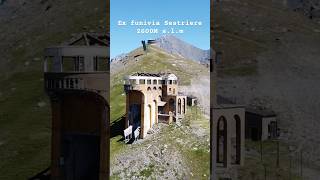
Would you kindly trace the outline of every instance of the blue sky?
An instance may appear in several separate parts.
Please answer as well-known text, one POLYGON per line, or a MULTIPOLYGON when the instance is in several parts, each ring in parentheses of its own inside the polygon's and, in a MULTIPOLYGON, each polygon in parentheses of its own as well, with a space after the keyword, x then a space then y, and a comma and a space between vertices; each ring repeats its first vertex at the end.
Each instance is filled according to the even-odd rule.
POLYGON ((140 46, 141 46, 141 40, 155 39, 156 38, 164 35, 162 32, 163 29, 170 30, 174 27, 174 31, 183 30, 183 33, 179 33, 171 34, 193 45, 202 49, 210 49, 210 0, 111 0, 110 17, 111 54, 111 58, 112 58, 122 53, 126 53, 140 46), (164 26, 164 20, 175 21, 202 21, 202 26, 164 26), (140 21, 145 21, 143 20, 151 21, 155 20, 160 22, 161 26, 131 26, 130 24, 131 20, 140 21), (149 33, 140 34, 136 33, 138 28, 147 29, 158 29, 158 33, 153 34, 149 33), (119 26, 118 23, 119 20, 127 22, 127 26, 119 26))

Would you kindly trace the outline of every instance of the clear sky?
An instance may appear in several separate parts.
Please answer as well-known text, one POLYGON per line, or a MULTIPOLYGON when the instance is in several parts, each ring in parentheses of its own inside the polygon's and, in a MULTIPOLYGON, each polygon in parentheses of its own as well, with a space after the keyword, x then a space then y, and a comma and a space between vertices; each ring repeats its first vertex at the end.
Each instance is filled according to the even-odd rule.
POLYGON ((208 50, 210 47, 210 0, 111 0, 110 17, 111 54, 111 58, 112 58, 122 53, 126 53, 140 46, 142 40, 154 39, 165 35, 162 30, 167 30, 167 32, 171 32, 172 27, 176 33, 183 29, 183 33, 167 34, 175 36, 199 48, 208 50), (171 21, 202 21, 202 26, 165 26, 164 23, 166 20, 171 21), (159 26, 131 26, 131 20, 138 21, 159 21, 161 25, 159 26), (137 33, 138 29, 158 29, 158 33, 137 33), (123 21, 128 24, 125 26, 119 26, 117 21, 123 21))

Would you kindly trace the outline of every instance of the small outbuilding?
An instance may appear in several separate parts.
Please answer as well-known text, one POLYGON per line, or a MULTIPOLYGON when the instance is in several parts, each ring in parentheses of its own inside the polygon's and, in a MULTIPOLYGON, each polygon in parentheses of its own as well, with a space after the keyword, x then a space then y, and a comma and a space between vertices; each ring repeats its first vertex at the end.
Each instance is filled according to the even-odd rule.
POLYGON ((190 95, 188 96, 187 97, 187 105, 189 106, 193 106, 197 105, 197 98, 195 96, 191 95, 190 95))
POLYGON ((264 109, 252 108, 248 107, 250 108, 246 108, 245 115, 245 135, 246 139, 250 139, 256 141, 263 141, 269 139, 273 139, 278 137, 278 132, 276 115, 273 110, 264 109))

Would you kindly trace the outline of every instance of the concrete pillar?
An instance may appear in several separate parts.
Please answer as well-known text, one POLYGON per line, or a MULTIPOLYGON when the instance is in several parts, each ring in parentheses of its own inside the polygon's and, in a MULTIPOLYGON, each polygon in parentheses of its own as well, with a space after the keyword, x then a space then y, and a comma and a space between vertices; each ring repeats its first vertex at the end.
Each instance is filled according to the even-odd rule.
POLYGON ((169 112, 169 123, 170 125, 173 121, 173 114, 170 110, 169 112))
POLYGON ((243 109, 243 116, 240 116, 244 118, 240 119, 241 121, 241 143, 240 148, 241 148, 240 152, 241 150, 240 159, 240 165, 242 166, 244 165, 245 155, 245 113, 243 109))
POLYGON ((59 98, 57 97, 51 97, 52 118, 52 133, 51 148, 52 146, 51 153, 51 179, 54 180, 58 180, 62 179, 62 176, 60 168, 61 147, 61 126, 62 122, 61 115, 61 102, 59 98))
POLYGON ((94 61, 94 57, 92 56, 85 56, 84 59, 84 69, 85 67, 84 71, 86 71, 90 72, 94 71, 94 67, 93 63, 94 61))
POLYGON ((124 129, 128 128, 129 124, 128 121, 129 123, 129 106, 130 106, 129 102, 130 104, 129 99, 130 93, 127 93, 126 96, 126 111, 125 124, 125 128, 124 129))
POLYGON ((108 180, 109 178, 109 169, 110 165, 109 156, 109 150, 110 128, 109 117, 110 113, 109 112, 109 108, 107 104, 103 104, 101 118, 102 120, 100 126, 100 163, 99 176, 99 180, 108 180))
POLYGON ((216 172, 215 174, 216 166, 216 147, 216 139, 217 131, 216 133, 217 127, 217 119, 215 119, 214 113, 214 109, 212 108, 210 108, 210 143, 211 141, 210 146, 210 179, 215 180, 216 180, 216 172))

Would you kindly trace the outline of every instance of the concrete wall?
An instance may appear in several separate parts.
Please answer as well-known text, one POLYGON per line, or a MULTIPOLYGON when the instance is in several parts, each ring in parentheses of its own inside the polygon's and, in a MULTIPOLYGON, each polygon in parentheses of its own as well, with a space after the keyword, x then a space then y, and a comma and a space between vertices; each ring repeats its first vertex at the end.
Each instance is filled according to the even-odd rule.
POLYGON ((272 122, 276 122, 276 117, 266 117, 262 118, 262 131, 261 138, 262 142, 263 140, 267 140, 268 138, 268 125, 272 122))
MULTIPOLYGON (((236 136, 236 131, 235 126, 236 128, 236 122, 234 116, 237 115, 240 117, 241 125, 241 135, 240 142, 241 140, 240 149, 240 165, 244 165, 245 144, 245 109, 242 107, 226 107, 222 108, 214 108, 212 112, 212 118, 211 123, 212 121, 211 138, 211 145, 215 146, 211 148, 215 148, 218 146, 216 145, 217 139, 217 123, 219 118, 223 116, 226 119, 227 123, 227 149, 225 153, 227 153, 227 160, 224 164, 225 167, 229 167, 231 164, 231 138, 236 136)), ((216 160, 216 150, 214 151, 210 151, 214 154, 211 154, 213 158, 213 160, 216 160)))

